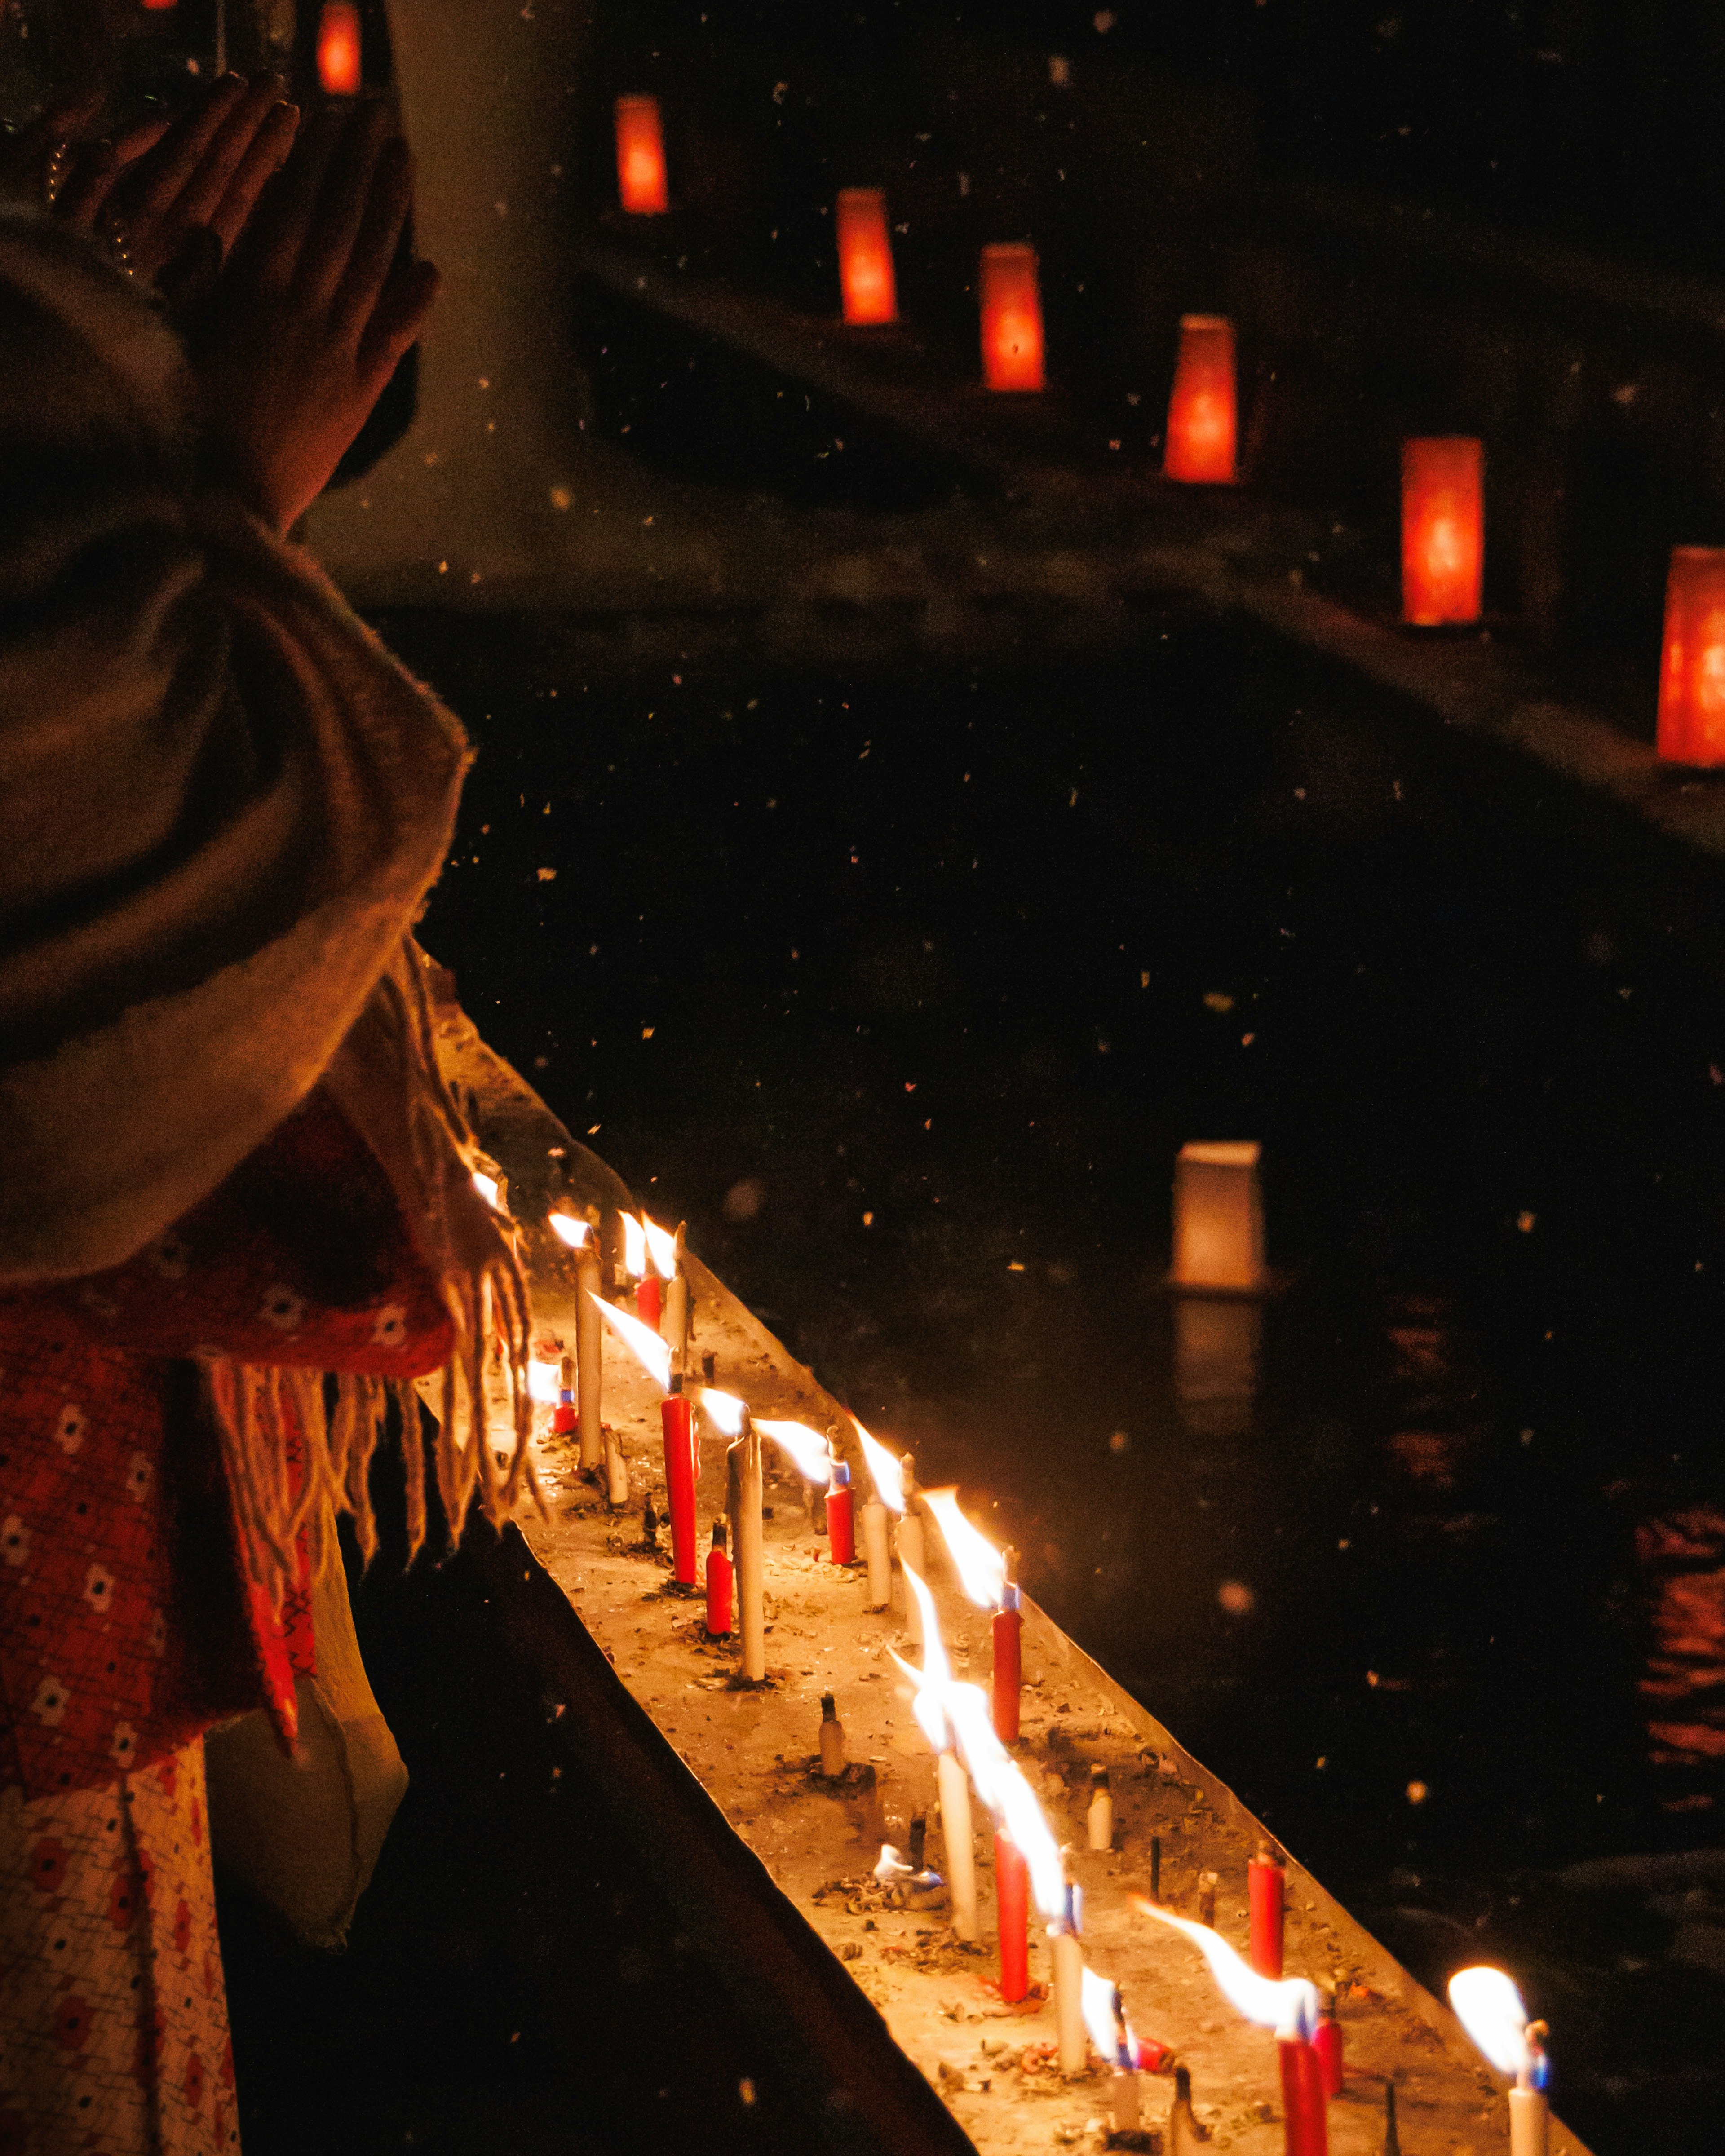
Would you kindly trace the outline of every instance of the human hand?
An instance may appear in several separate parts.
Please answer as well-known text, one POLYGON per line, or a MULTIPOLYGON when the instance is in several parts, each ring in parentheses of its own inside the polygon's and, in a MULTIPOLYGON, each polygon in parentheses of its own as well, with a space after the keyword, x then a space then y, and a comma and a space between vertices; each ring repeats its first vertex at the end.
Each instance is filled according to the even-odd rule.
POLYGON ((264 185, 289 153, 298 123, 298 109, 285 100, 284 80, 267 74, 253 85, 233 74, 223 75, 172 121, 149 121, 115 141, 85 146, 73 155, 54 204, 56 214, 82 228, 102 228, 120 244, 134 273, 163 287, 177 303, 193 296, 162 275, 191 251, 203 257, 206 284, 244 227, 264 185))
POLYGON ((100 86, 86 80, 44 110, 37 120, 12 132, 0 132, 0 197, 42 204, 61 186, 76 157, 95 154, 96 146, 82 141, 100 111, 105 95, 100 86))
POLYGON ((423 326, 437 293, 439 274, 429 264, 395 260, 412 201, 412 159, 386 107, 373 103, 350 114, 328 112, 311 125, 268 189, 190 331, 187 341, 203 391, 208 433, 220 466, 265 518, 285 531, 320 493, 423 326))

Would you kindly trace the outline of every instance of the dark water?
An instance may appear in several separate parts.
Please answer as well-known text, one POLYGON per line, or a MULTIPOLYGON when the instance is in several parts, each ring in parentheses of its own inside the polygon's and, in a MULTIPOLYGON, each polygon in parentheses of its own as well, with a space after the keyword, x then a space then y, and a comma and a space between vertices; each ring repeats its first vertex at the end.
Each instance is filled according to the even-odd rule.
POLYGON ((1175 620, 1130 665, 896 677, 584 680, 560 658, 556 624, 407 622, 388 630, 472 723, 482 743, 456 853, 423 931, 489 1036, 851 1404, 1021 1549, 1029 1589, 1219 1773, 1430 1983, 1482 1955, 1505 1956, 1554 2026, 1565 2115, 1603 2151, 1701 2148, 1725 2080, 1725 1473, 1717 1436, 1725 1251, 1725 1023, 1710 969, 1721 947, 1717 893, 1607 819, 1208 625, 1175 620), (1186 1138, 1261 1139, 1273 1264, 1255 1401, 1196 1404, 1178 1396, 1166 1268, 1173 1156, 1186 1138))

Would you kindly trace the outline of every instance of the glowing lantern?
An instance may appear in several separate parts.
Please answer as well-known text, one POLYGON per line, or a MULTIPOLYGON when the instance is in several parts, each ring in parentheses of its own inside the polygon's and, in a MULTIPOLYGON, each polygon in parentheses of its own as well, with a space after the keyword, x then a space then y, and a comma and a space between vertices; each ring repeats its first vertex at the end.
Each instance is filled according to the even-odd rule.
POLYGON ((1232 484, 1236 475, 1237 408, 1234 326, 1226 317, 1189 314, 1181 319, 1180 338, 1168 413, 1163 469, 1167 477, 1186 483, 1232 484))
POLYGON ((897 319, 895 270, 884 192, 877 188, 849 188, 839 191, 836 208, 837 239, 844 321, 859 326, 891 323, 897 319))
POLYGON ((1661 759, 1693 765, 1725 763, 1725 549, 1681 547, 1672 551, 1667 585, 1657 723, 1657 748, 1661 759))
POLYGON ((320 19, 317 42, 317 64, 320 84, 326 93, 334 95, 356 95, 362 87, 360 16, 355 0, 325 0, 320 19))
POLYGON ((1190 1289, 1250 1291, 1261 1286, 1265 1267, 1264 1225, 1259 1183, 1260 1146, 1251 1142, 1188 1142, 1178 1155, 1175 1178, 1173 1281, 1176 1286, 1190 1289))
POLYGON ((983 366, 985 385, 991 390, 1006 392, 1041 391, 1045 387, 1043 323, 1035 250, 1025 244, 999 244, 984 246, 981 254, 978 282, 983 366))
POLYGON ((622 209, 633 215, 665 214, 669 208, 665 152, 658 100, 649 95, 630 95, 617 97, 614 110, 619 198, 622 209))
POLYGON ((1482 610, 1483 555, 1483 449, 1476 437, 1410 439, 1403 444, 1402 560, 1404 620, 1424 626, 1471 624, 1478 620, 1482 610))

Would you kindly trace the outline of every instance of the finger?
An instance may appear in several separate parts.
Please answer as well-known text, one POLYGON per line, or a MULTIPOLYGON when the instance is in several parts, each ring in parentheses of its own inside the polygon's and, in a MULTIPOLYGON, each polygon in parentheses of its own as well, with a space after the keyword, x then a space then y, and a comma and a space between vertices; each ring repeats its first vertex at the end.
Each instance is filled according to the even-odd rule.
POLYGON ((248 223, 264 186, 289 156, 300 121, 299 106, 284 102, 276 104, 258 131, 221 199, 208 221, 226 249, 231 249, 248 223))
POLYGON ((223 246, 213 230, 207 226, 193 226, 173 258, 157 272, 154 282, 172 315, 182 321, 208 296, 220 275, 223 246))
POLYGON ((357 341, 372 318, 393 266, 413 198, 413 167, 407 146, 398 139, 386 144, 372 180, 360 228, 350 250, 346 269, 331 305, 331 325, 339 337, 357 341))
POLYGON ((347 122, 343 113, 325 110, 300 132, 288 158, 267 187, 245 238, 244 269, 247 277, 262 290, 278 294, 285 290, 294 280, 326 168, 347 122))
POLYGON ((208 223, 212 220, 239 168, 276 107, 280 105, 286 85, 280 77, 270 75, 254 85, 232 106, 195 170, 190 175, 174 208, 173 216, 182 224, 208 223))
POLYGON ((434 264, 422 261, 408 265, 389 280, 362 340, 357 360, 357 374, 365 393, 375 402, 403 357, 420 336, 440 290, 440 274, 434 264))
POLYGON ((122 167, 131 164, 155 147, 169 131, 172 123, 167 117, 157 117, 141 121, 114 141, 112 146, 116 162, 122 167))
POLYGON ((296 283, 311 305, 329 304, 345 275, 367 215, 375 174, 394 128, 393 116, 380 103, 373 103, 353 116, 328 167, 300 264, 296 283))
POLYGON ((191 110, 177 119, 150 157, 148 172, 141 172, 141 187, 136 213, 140 219, 162 216, 175 204, 229 113, 244 95, 247 86, 244 77, 231 73, 220 78, 191 110))
POLYGON ((93 144, 80 152, 69 175, 63 180, 54 206, 55 215, 80 230, 90 230, 121 173, 110 143, 93 144))

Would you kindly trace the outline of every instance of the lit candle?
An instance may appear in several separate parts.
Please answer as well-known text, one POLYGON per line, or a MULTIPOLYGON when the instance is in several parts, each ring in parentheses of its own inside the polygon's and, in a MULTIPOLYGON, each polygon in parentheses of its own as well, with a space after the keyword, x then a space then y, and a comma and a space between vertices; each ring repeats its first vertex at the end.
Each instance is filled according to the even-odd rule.
POLYGON ((845 188, 838 193, 835 218, 844 321, 856 326, 892 323, 897 317, 895 271, 884 192, 876 188, 845 188))
POLYGON ((1545 2024, 1529 2020, 1517 1987, 1506 1973, 1488 1966, 1476 1966, 1457 1973, 1449 1982, 1450 2003, 1472 2041, 1500 2072, 1515 2076, 1509 2095, 1511 2156, 1547 2156, 1548 2146, 1548 2102, 1544 2092, 1548 2076, 1548 2061, 1544 2049, 1545 2024))
POLYGON ((1068 1882, 1066 1912, 1050 1927, 1053 1998, 1055 2015, 1057 2061, 1061 2073, 1070 2076, 1083 2073, 1088 2063, 1088 2041, 1084 2015, 1085 1964, 1079 1926, 1081 1900, 1078 1887, 1068 1882))
POLYGON ((994 1840, 996 1904, 999 1964, 999 1994, 1004 2001, 1011 2005, 1026 1998, 1029 1987, 1028 1953, 1029 1904, 1029 1871, 1024 1859, 1004 1830, 996 1826, 994 1840))
POLYGON ((723 1518, 714 1521, 711 1533, 711 1546, 706 1560, 706 1629, 711 1637, 727 1637, 734 1628, 733 1568, 726 1547, 726 1525, 723 1518))
POLYGON ((958 1755, 957 1733, 942 1695, 951 1687, 950 1670, 928 1589, 916 1572, 907 1565, 903 1568, 907 1587, 922 1612, 925 1681, 916 1688, 913 1710, 937 1755, 937 1782, 952 1929, 960 1941, 974 1941, 980 1937, 969 1788, 965 1768, 958 1755))
POLYGON ((1319 2061, 1312 2042, 1320 2020, 1320 1999, 1316 1986, 1305 1979, 1271 1979, 1259 1974, 1215 1932, 1135 1895, 1132 1903, 1140 1912, 1184 1934, 1203 1953, 1218 1986, 1243 2017, 1275 2032, 1283 2100, 1285 2156, 1327 2156, 1327 2107, 1319 2061))
POLYGON ((1137 2133, 1141 2129, 1141 2108, 1135 2046, 1126 2024, 1118 1987, 1086 1967, 1083 1973, 1082 1985, 1085 2019, 1090 2042, 1111 2069, 1106 2101, 1111 2131, 1116 2133, 1137 2133))
POLYGON ((665 1294, 665 1307, 662 1329, 672 1350, 674 1367, 680 1371, 685 1367, 690 1324, 690 1297, 684 1256, 686 1224, 680 1224, 675 1235, 670 1257, 672 1268, 665 1294))
POLYGON ((1009 1553, 995 1548, 961 1512, 954 1489, 923 1491, 923 1502, 937 1521, 965 1594, 977 1606, 994 1612, 990 1629, 993 1656, 993 1709, 995 1730, 1003 1744, 1017 1740, 1019 1722, 1022 1619, 1019 1591, 1009 1580, 1009 1553))
POLYGON ((1249 1960, 1258 1974, 1279 1980, 1283 1970, 1286 1873, 1266 1844, 1260 1844, 1255 1856, 1248 1863, 1249 1960))
POLYGON ((855 1553, 850 1470, 832 1454, 829 1441, 803 1423, 762 1418, 756 1420, 755 1429, 784 1449, 800 1473, 811 1486, 811 1511, 814 1489, 824 1490, 831 1558, 835 1563, 850 1563, 855 1553))
MULTIPOLYGON (((907 1566, 920 1575, 925 1568, 922 1522, 911 1510, 914 1502, 914 1463, 908 1453, 898 1460, 859 1424, 855 1424, 878 1500, 897 1517, 896 1552, 901 1569, 907 1566)), ((906 1617, 914 1637, 921 1643, 919 1604, 906 1590, 906 1617)))
MULTIPOLYGON (((643 1282, 644 1289, 649 1281, 660 1302, 657 1315, 647 1320, 658 1325, 671 1351, 673 1368, 682 1367, 687 1314, 687 1290, 680 1266, 682 1228, 673 1233, 659 1225, 643 1212, 641 1221, 645 1246, 647 1280, 643 1282)), ((642 1307, 640 1314, 648 1318, 648 1311, 642 1307)))
POLYGON ((660 1276, 649 1258, 646 1220, 625 1212, 619 1214, 624 1237, 624 1267, 626 1276, 634 1283, 635 1312, 644 1323, 660 1330, 663 1309, 660 1276))
POLYGON ((628 95, 617 97, 614 110, 619 202, 624 212, 637 215, 663 214, 669 209, 665 161, 658 100, 648 95, 628 95))
POLYGON ((589 1223, 559 1212, 550 1216, 550 1226, 572 1254, 575 1285, 580 1467, 585 1474, 595 1473, 604 1455, 602 1427, 603 1349, 601 1312, 608 1307, 599 1295, 600 1265, 596 1238, 589 1223))
POLYGON ((670 1392, 661 1404, 665 1464, 672 1538, 673 1577, 677 1583, 692 1588, 699 1584, 696 1515, 699 1455, 693 1401, 682 1394, 682 1373, 672 1371, 670 1392))
POLYGON ((867 1573, 869 1606, 875 1610, 886 1608, 891 1601, 891 1554, 888 1537, 888 1512, 877 1494, 863 1507, 862 1519, 867 1573))
POLYGON ((727 1509, 730 1518, 744 1679, 756 1684, 766 1676, 764 1640, 764 1560, 762 1507, 763 1480, 760 1437, 752 1421, 746 1404, 736 1396, 704 1388, 700 1399, 718 1429, 733 1440, 727 1449, 727 1509))
POLYGON ((1163 467, 1166 476, 1182 482, 1230 484, 1235 480, 1237 424, 1235 336, 1232 321, 1223 316, 1183 315, 1167 419, 1163 467))
POLYGON ((854 1494, 849 1466, 835 1458, 832 1460, 826 1507, 830 1560, 836 1565, 850 1565, 855 1557, 854 1494))
POLYGON ((357 95, 362 86, 360 10, 352 0, 324 0, 317 33, 316 55, 319 80, 325 93, 333 95, 357 95))
POLYGON ((1260 1184, 1260 1146, 1250 1142, 1197 1142, 1183 1145, 1175 1165, 1173 1282, 1176 1286, 1202 1290, 1250 1291, 1261 1286, 1265 1269, 1265 1233, 1260 1184))
POLYGON ((1409 439, 1403 444, 1402 553, 1404 620, 1424 627, 1477 622, 1482 609, 1483 541, 1483 454, 1481 441, 1473 437, 1409 439))
POLYGON ((1657 750, 1661 759, 1697 767, 1725 763, 1725 548, 1679 547, 1671 552, 1666 593, 1657 721, 1657 750))
POLYGON ((983 378, 988 389, 1002 392, 1040 391, 1045 387, 1044 331, 1035 252, 1028 244, 999 244, 984 246, 980 257, 978 283, 983 378))

